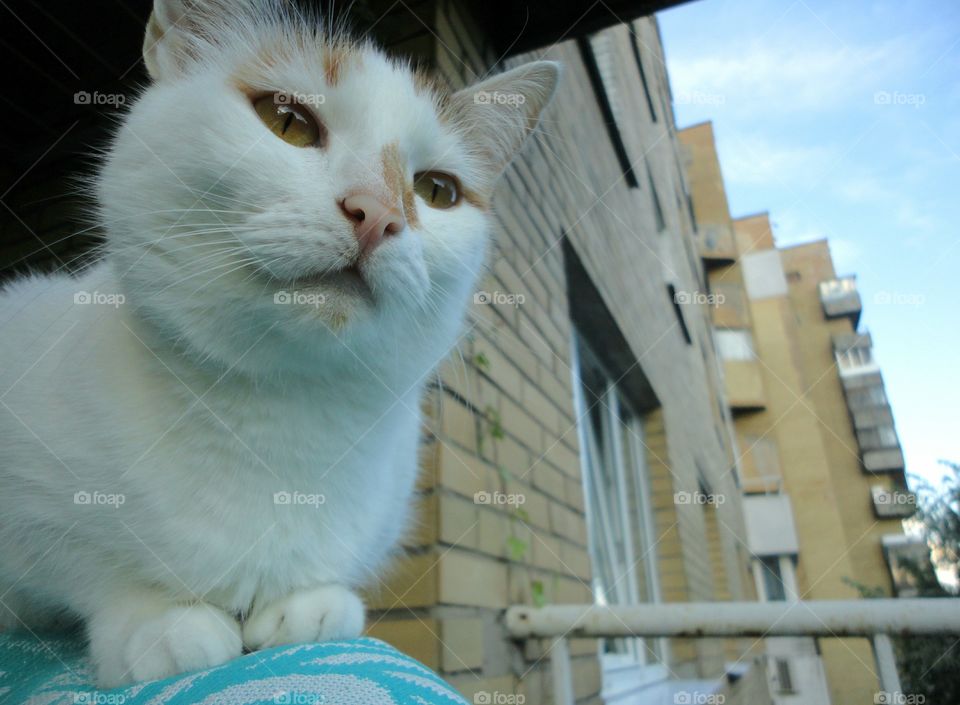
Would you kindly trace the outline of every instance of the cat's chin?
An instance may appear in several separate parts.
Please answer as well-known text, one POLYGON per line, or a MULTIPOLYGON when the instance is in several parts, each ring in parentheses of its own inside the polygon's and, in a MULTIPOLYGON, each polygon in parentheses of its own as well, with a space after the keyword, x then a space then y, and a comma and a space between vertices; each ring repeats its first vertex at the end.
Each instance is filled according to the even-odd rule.
POLYGON ((353 322, 374 310, 376 301, 372 288, 359 267, 355 265, 341 269, 304 275, 288 281, 276 288, 273 302, 295 306, 302 312, 310 314, 308 318, 316 317, 334 331, 343 329, 349 322, 353 322))

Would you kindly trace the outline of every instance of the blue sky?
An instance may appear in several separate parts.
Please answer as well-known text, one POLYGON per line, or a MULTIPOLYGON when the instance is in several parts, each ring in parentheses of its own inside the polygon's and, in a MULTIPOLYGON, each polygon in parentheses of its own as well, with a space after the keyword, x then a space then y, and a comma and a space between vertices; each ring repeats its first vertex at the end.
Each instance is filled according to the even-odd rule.
POLYGON ((786 245, 827 237, 839 275, 856 274, 865 309, 860 326, 871 331, 907 461, 907 472, 937 480, 945 470, 936 461, 945 458, 960 462, 960 121, 960 2, 867 2, 700 0, 659 14, 679 128, 712 119, 733 216, 769 210, 778 245, 786 245))

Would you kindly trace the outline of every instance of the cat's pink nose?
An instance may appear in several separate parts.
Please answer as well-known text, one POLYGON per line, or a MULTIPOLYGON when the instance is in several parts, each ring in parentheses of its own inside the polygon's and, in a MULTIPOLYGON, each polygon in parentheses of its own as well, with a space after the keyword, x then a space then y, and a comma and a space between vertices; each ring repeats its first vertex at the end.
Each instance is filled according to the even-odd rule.
POLYGON ((361 192, 347 197, 340 202, 340 207, 352 224, 363 255, 370 254, 387 236, 397 234, 405 228, 406 224, 403 214, 395 207, 387 205, 379 198, 371 194, 361 192))

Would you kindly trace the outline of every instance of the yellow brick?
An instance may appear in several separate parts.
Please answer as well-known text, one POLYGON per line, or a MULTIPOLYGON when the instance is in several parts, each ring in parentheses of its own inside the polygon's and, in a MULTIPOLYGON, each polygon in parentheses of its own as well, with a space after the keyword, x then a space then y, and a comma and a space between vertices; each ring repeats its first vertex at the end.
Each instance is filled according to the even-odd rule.
POLYGON ((591 574, 591 566, 589 554, 586 549, 580 547, 564 541, 560 543, 560 558, 565 567, 564 570, 572 573, 582 580, 589 581, 591 574))
POLYGON ((544 449, 543 444, 542 428, 535 420, 520 407, 511 400, 504 398, 502 401, 501 420, 505 432, 518 440, 537 454, 542 453, 544 449))
POLYGON ((526 488, 524 491, 525 502, 520 507, 520 511, 525 512, 528 523, 537 528, 542 529, 549 529, 549 505, 552 501, 540 492, 531 488, 526 488))
POLYGON ((554 499, 562 501, 565 499, 566 490, 565 485, 565 478, 563 474, 546 463, 542 462, 535 466, 532 472, 534 486, 543 491, 554 499))
POLYGON ((565 478, 565 495, 567 503, 581 512, 585 512, 584 491, 582 481, 569 478, 565 478))
POLYGON ((481 619, 475 618, 453 618, 441 620, 441 666, 444 671, 451 672, 482 668, 484 659, 483 644, 483 623, 481 619))
POLYGON ((454 441, 462 447, 470 451, 475 451, 477 447, 476 419, 472 411, 450 396, 445 396, 441 409, 442 418, 441 425, 444 436, 448 439, 454 441))
POLYGON ((592 591, 589 584, 581 580, 572 578, 561 577, 557 582, 555 599, 557 603, 566 604, 574 604, 589 603, 593 601, 592 591))
POLYGON ((440 661, 440 641, 438 635, 438 626, 435 620, 431 618, 424 619, 404 619, 400 620, 384 619, 373 623, 366 631, 367 635, 385 641, 404 653, 420 661, 430 668, 437 669, 440 661))
POLYGON ((466 451, 443 444, 439 444, 433 457, 438 467, 438 482, 442 486, 472 499, 477 492, 492 492, 500 489, 500 480, 499 475, 493 467, 466 451))
POLYGON ((517 476, 524 474, 530 468, 531 462, 531 457, 529 451, 512 438, 508 436, 500 440, 494 442, 496 450, 496 462, 501 467, 517 476))
POLYGON ((505 564, 491 559, 453 549, 444 554, 439 565, 439 597, 442 604, 469 605, 504 609, 507 605, 507 572, 505 564))
POLYGON ((545 450, 544 458, 571 477, 579 479, 580 475, 580 461, 579 456, 574 453, 563 443, 551 443, 545 450))
POLYGON ((435 604, 437 596, 437 577, 436 556, 432 552, 405 556, 397 560, 388 572, 385 580, 365 590, 364 594, 368 596, 367 604, 370 609, 387 609, 407 607, 423 607, 435 604))
POLYGON ((479 545, 479 508, 472 500, 468 500, 449 495, 445 495, 438 498, 439 530, 439 537, 442 542, 476 549, 479 545))
POLYGON ((561 558, 561 551, 560 540, 555 537, 548 534, 542 534, 536 533, 531 540, 531 551, 533 559, 533 563, 536 567, 559 572, 565 572, 561 558))
POLYGON ((479 541, 479 550, 497 557, 506 557, 507 538, 510 534, 510 520, 506 513, 492 508, 480 510, 479 541))

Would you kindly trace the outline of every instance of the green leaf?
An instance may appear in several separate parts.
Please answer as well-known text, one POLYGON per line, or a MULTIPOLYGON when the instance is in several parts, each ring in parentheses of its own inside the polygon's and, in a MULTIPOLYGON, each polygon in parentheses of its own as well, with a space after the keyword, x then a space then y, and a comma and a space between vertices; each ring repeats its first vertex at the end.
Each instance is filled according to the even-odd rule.
POLYGON ((474 356, 473 360, 476 367, 482 370, 489 370, 490 366, 490 361, 488 357, 482 352, 477 352, 474 356))
POLYGON ((515 561, 522 561, 529 547, 527 543, 515 536, 510 535, 507 539, 507 545, 510 555, 510 560, 515 561))
POLYGON ((535 580, 531 582, 531 595, 534 606, 539 607, 544 607, 547 603, 543 582, 539 580, 535 580))

